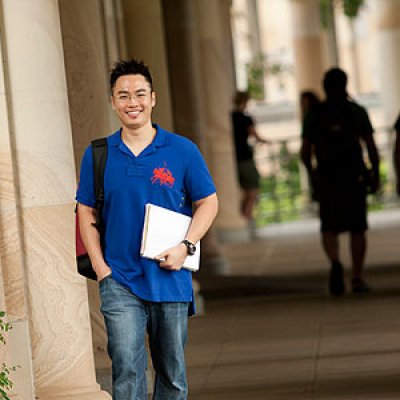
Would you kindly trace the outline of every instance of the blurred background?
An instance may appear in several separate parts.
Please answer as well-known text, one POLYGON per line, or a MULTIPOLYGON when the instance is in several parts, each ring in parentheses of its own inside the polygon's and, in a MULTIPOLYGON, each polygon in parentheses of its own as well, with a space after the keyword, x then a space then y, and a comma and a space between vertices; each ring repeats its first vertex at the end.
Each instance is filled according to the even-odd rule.
POLYGON ((394 60, 396 50, 388 48, 389 39, 382 31, 383 19, 388 18, 383 8, 389 6, 383 1, 320 1, 312 7, 310 2, 277 1, 269 0, 258 2, 239 1, 232 2, 232 26, 237 86, 239 90, 249 90, 252 94, 253 102, 250 108, 257 120, 259 132, 274 143, 270 146, 258 147, 256 157, 258 167, 263 177, 261 200, 257 209, 257 226, 263 226, 268 223, 302 218, 314 209, 308 200, 308 182, 298 158, 300 142, 301 124, 298 105, 299 91, 309 89, 322 96, 321 71, 336 65, 345 70, 349 78, 349 95, 367 109, 376 132, 375 136, 382 158, 381 171, 382 191, 369 199, 371 210, 388 208, 396 204, 392 156, 394 136, 393 126, 397 115, 398 99, 394 102, 390 81, 387 61, 394 60))
MULTIPOLYGON (((15 384, 9 395, 14 399, 109 399, 110 366, 96 283, 87 282, 76 274, 74 240, 74 196, 82 153, 92 139, 109 135, 119 127, 111 107, 107 73, 117 59, 132 57, 146 61, 152 71, 157 99, 152 121, 192 139, 203 152, 217 186, 221 208, 216 223, 202 243, 202 271, 194 277, 200 318, 193 319, 188 351, 188 370, 193 399, 400 399, 398 372, 400 365, 398 310, 399 281, 398 238, 400 223, 392 160, 394 137, 393 126, 400 109, 400 0, 0 0, 0 306, 13 326, 0 357, 9 365, 22 366, 10 375, 15 384), (349 94, 369 111, 381 159, 381 191, 368 199, 372 226, 367 267, 373 292, 364 299, 349 296, 337 303, 326 294, 327 263, 318 243, 317 207, 310 199, 307 176, 298 159, 301 139, 300 92, 311 89, 323 97, 321 81, 325 70, 338 65, 349 75, 349 94), (230 115, 235 90, 249 90, 251 97, 248 111, 254 116, 259 134, 270 143, 255 146, 255 159, 262 178, 261 195, 250 227, 239 213, 241 192, 237 180, 230 115)), ((344 247, 346 264, 350 260, 344 247)))

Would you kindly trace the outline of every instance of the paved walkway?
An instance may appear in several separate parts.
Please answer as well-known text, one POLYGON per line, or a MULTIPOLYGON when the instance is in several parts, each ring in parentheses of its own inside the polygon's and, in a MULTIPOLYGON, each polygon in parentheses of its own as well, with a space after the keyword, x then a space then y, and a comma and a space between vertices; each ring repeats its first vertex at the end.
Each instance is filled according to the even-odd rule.
MULTIPOLYGON (((400 289, 400 210, 372 214, 370 218, 369 251, 366 276, 374 291, 366 295, 347 294, 342 298, 331 298, 326 292, 326 278, 328 266, 320 247, 317 220, 268 227, 261 232, 262 239, 249 243, 225 245, 224 250, 231 263, 230 276, 214 278, 199 274, 205 298, 205 315, 191 318, 187 356, 191 400, 284 400, 300 399, 391 400, 400 399, 400 315, 399 311, 400 289)), ((349 265, 346 238, 343 236, 342 247, 345 265, 349 265)))
MULTIPOLYGON (((191 400, 225 400, 332 399, 389 400, 400 399, 400 261, 400 210, 371 214, 369 239, 370 245, 367 267, 367 278, 374 291, 367 295, 348 294, 342 298, 331 298, 326 291, 327 263, 320 248, 317 220, 269 227, 262 232, 263 240, 245 244, 225 246, 225 251, 232 263, 231 275, 212 280, 201 278, 206 298, 206 312, 204 316, 193 318, 190 323, 190 337, 187 353, 191 400)), ((342 245, 345 263, 349 266, 346 237, 343 237, 342 245)))

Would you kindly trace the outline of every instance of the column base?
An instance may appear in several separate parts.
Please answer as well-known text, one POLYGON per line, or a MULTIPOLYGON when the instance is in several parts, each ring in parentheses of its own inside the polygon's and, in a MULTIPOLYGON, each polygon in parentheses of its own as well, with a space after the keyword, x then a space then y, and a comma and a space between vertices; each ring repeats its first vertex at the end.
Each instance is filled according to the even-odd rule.
POLYGON ((56 393, 36 393, 36 399, 41 400, 111 400, 112 398, 110 394, 105 391, 100 390, 100 386, 98 384, 98 390, 86 393, 78 392, 78 390, 74 393, 60 395, 56 393))
MULTIPOLYGON (((227 259, 222 255, 213 258, 212 259, 208 258, 201 267, 197 274, 200 276, 212 276, 229 275, 230 271, 230 265, 227 259)), ((193 276, 196 277, 196 274, 193 276)))
POLYGON ((217 236, 218 240, 222 243, 229 243, 244 242, 249 241, 251 240, 251 236, 250 232, 249 227, 246 226, 246 227, 234 229, 225 229, 221 228, 217 229, 217 236))

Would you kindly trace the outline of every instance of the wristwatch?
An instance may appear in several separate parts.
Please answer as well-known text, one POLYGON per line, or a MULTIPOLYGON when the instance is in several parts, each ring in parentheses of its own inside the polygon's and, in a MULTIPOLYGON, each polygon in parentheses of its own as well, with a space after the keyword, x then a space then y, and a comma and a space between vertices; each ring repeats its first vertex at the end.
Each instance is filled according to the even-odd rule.
POLYGON ((193 243, 186 239, 181 242, 182 243, 186 246, 187 254, 190 256, 194 255, 196 251, 196 247, 193 243))

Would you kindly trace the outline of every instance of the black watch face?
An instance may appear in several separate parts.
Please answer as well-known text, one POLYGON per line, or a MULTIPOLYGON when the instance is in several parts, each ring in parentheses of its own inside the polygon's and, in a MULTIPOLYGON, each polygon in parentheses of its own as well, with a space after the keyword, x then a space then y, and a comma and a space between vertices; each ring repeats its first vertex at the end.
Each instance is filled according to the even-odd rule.
POLYGON ((194 255, 196 250, 196 248, 193 244, 189 243, 187 245, 187 251, 188 255, 194 255))
POLYGON ((190 255, 194 255, 196 250, 196 249, 195 245, 187 240, 185 240, 181 242, 185 244, 187 250, 187 254, 190 255))

